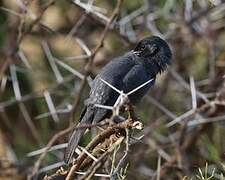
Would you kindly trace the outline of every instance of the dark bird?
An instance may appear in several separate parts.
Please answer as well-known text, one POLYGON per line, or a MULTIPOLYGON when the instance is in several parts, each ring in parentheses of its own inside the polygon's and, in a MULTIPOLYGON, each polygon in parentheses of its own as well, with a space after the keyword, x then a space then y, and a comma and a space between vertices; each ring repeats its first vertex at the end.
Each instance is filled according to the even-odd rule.
MULTIPOLYGON (((100 122, 102 120, 110 117, 111 111, 106 109, 100 108, 95 106, 95 104, 107 105, 108 106, 113 106, 119 96, 117 92, 104 83, 101 78, 109 83, 118 89, 126 93, 132 90, 146 82, 151 79, 154 79, 145 86, 141 88, 134 93, 129 95, 129 99, 132 104, 136 104, 147 92, 154 83, 156 78, 156 74, 163 72, 171 62, 172 56, 171 50, 166 42, 162 39, 156 36, 153 36, 142 39, 133 50, 120 57, 114 59, 103 68, 102 70, 95 78, 92 85, 89 97, 85 102, 85 106, 81 114, 80 118, 80 122, 78 126, 84 124, 88 124, 100 122)), ((78 144, 80 140, 86 129, 82 128, 80 129, 74 130, 69 140, 67 149, 66 150, 64 158, 65 163, 69 163, 78 144)))

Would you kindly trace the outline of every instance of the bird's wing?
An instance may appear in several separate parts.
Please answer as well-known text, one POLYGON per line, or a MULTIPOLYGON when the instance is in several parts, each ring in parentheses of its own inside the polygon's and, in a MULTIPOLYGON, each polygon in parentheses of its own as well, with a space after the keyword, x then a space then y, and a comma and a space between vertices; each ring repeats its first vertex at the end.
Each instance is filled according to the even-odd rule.
POLYGON ((79 118, 80 122, 81 121, 87 111, 87 106, 85 104, 84 108, 83 108, 79 118))
POLYGON ((86 105, 90 108, 92 108, 94 112, 94 117, 93 122, 98 122, 107 117, 110 116, 111 112, 110 110, 94 106, 97 104, 111 106, 113 106, 115 102, 119 96, 119 93, 114 90, 106 84, 103 80, 120 90, 122 90, 122 85, 123 79, 130 70, 135 64, 133 59, 135 55, 129 53, 113 60, 103 68, 101 72, 96 77, 93 82, 93 83, 88 100, 86 101, 86 105))
POLYGON ((105 83, 104 84, 103 80, 105 81, 116 88, 120 90, 122 90, 123 86, 122 87, 123 79, 126 75, 132 68, 135 64, 132 58, 134 58, 129 54, 124 56, 123 56, 116 59, 112 61, 103 68, 100 74, 97 75, 93 83, 91 90, 89 99, 87 100, 87 104, 94 104, 109 105, 113 105, 119 95, 119 93, 114 90, 105 83))
POLYGON ((138 64, 134 66, 133 66, 123 79, 123 81, 121 85, 122 86, 121 88, 125 91, 123 92, 127 93, 131 91, 148 81, 152 79, 153 80, 138 90, 133 93, 134 94, 129 95, 129 98, 133 104, 137 103, 147 92, 152 85, 154 84, 155 80, 155 76, 149 73, 147 73, 146 68, 142 65, 138 64))

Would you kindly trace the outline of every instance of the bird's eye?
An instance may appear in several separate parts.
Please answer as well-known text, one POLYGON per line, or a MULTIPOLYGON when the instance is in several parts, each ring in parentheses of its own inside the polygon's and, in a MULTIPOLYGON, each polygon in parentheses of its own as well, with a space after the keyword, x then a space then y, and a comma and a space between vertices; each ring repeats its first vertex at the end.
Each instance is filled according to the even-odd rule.
POLYGON ((143 43, 140 48, 141 51, 145 50, 146 47, 143 43))
POLYGON ((158 48, 156 44, 154 44, 150 46, 149 49, 149 50, 151 54, 155 54, 158 50, 158 48))

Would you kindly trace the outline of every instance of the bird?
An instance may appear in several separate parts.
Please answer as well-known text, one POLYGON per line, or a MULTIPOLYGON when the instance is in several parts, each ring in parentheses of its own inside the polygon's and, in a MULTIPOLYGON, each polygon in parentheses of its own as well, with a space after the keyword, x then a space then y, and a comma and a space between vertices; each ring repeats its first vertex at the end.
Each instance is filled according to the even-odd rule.
MULTIPOLYGON (((112 111, 104 108, 96 107, 96 104, 106 105, 109 106, 113 106, 120 94, 114 90, 105 83, 104 84, 103 80, 120 90, 126 93, 136 88, 146 82, 152 79, 152 81, 128 96, 130 102, 134 105, 140 101, 140 100, 148 91, 154 84, 156 79, 157 74, 161 74, 164 70, 165 71, 172 61, 172 53, 171 49, 166 41, 161 38, 157 36, 148 36, 139 41, 132 51, 130 51, 119 57, 112 59, 109 63, 104 66, 100 72, 95 78, 92 83, 90 92, 88 98, 84 102, 84 107, 82 112, 80 116, 80 122, 77 126, 81 126, 84 124, 90 124, 97 123, 111 116, 112 111)), ((76 128, 73 132, 69 139, 68 144, 64 156, 64 161, 66 164, 70 163, 74 152, 77 147, 80 140, 87 128, 76 128)))

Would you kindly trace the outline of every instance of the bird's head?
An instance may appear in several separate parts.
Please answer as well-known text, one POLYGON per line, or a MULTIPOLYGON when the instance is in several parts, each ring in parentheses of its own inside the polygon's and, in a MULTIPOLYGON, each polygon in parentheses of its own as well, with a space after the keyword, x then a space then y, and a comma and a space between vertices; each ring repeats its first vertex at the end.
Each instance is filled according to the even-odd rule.
POLYGON ((172 54, 169 46, 164 40, 159 37, 155 36, 153 36, 145 38, 138 43, 134 50, 134 53, 140 57, 143 57, 144 61, 147 61, 147 63, 154 64, 158 67, 158 72, 160 72, 164 71, 169 64, 171 64, 172 56, 172 54))

